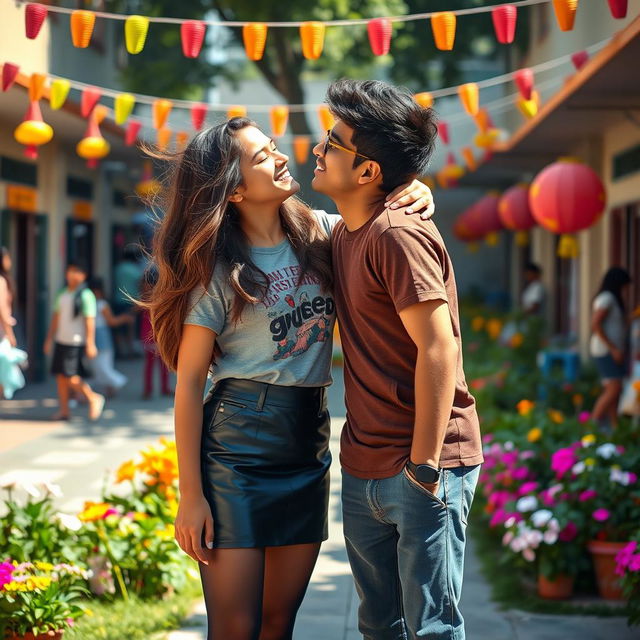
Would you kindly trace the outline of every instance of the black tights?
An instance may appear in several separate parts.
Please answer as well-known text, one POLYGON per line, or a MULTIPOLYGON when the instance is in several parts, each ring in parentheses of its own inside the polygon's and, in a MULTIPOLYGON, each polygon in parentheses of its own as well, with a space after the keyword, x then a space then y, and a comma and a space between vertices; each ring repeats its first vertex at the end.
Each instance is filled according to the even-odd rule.
POLYGON ((235 549, 215 549, 208 552, 209 566, 199 563, 208 619, 208 640, 291 640, 296 615, 303 598, 320 549, 320 543, 278 547, 235 549))

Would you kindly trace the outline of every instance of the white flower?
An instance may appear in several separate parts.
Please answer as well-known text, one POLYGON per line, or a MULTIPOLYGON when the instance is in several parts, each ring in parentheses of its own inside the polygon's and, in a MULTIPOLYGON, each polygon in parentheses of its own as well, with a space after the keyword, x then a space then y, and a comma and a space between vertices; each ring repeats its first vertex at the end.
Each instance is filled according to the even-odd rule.
POLYGON ((534 561, 536 556, 534 551, 532 549, 526 548, 528 549, 524 549, 522 554, 525 559, 529 562, 533 562, 534 561))
POLYGON ((614 467, 610 469, 610 482, 616 482, 620 484, 624 484, 624 472, 618 468, 614 467))
POLYGON ((560 526, 558 521, 556 518, 552 518, 549 522, 548 525, 548 529, 555 532, 559 532, 560 530, 560 526))
POLYGON ((505 528, 509 529, 510 528, 516 523, 516 520, 514 516, 510 516, 505 522, 504 524, 505 528))
POLYGON ((509 451, 513 450, 514 448, 514 444, 512 441, 508 441, 504 443, 504 450, 509 451))
POLYGON ((540 531, 534 530, 530 530, 526 537, 528 543, 530 547, 535 548, 539 546, 543 539, 543 535, 540 531))
POLYGON ((534 496, 524 496, 517 501, 516 506, 517 510, 520 512, 532 511, 536 509, 538 505, 538 499, 534 496))
POLYGON ((549 510, 545 509, 542 509, 535 512, 531 515, 531 519, 534 526, 538 528, 544 527, 549 521, 553 517, 553 513, 549 510))
POLYGON ((502 539, 502 545, 504 546, 508 546, 514 538, 514 533, 510 531, 506 531, 502 539))
POLYGON ((584 472, 586 466, 584 462, 585 461, 580 461, 573 465, 572 469, 572 473, 575 475, 579 475, 584 472))
POLYGON ((558 538, 558 532, 551 529, 550 529, 545 532, 543 537, 544 541, 547 545, 551 545, 555 544, 558 538))
POLYGON ((512 551, 517 553, 523 550, 527 546, 525 540, 521 537, 516 537, 511 541, 509 545, 512 551))
POLYGON ((82 523, 76 516, 63 513, 59 512, 55 516, 62 525, 66 528, 72 531, 77 531, 82 527, 82 523))
POLYGON ((608 459, 617 454, 617 449, 615 444, 611 443, 605 443, 596 448, 596 454, 603 458, 608 459))
POLYGON ((42 485, 46 493, 55 497, 59 498, 63 496, 62 488, 58 485, 50 482, 43 482, 42 485))
POLYGON ((25 482, 18 486, 20 487, 27 493, 32 497, 37 499, 41 496, 40 492, 35 485, 31 483, 25 482))

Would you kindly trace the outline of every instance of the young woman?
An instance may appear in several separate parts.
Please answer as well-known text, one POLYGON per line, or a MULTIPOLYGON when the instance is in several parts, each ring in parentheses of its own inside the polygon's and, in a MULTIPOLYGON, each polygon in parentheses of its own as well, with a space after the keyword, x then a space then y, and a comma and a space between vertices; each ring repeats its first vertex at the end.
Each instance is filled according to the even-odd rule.
MULTIPOLYGON (((154 259, 159 278, 145 304, 150 310, 158 350, 166 363, 177 372, 175 424, 181 498, 176 521, 176 538, 183 550, 199 562, 208 615, 208 640, 283 640, 291 637, 296 616, 323 541, 327 536, 327 508, 329 493, 329 420, 324 389, 330 384, 331 338, 335 318, 329 236, 333 216, 313 211, 293 196, 300 188, 287 169, 288 158, 249 119, 237 118, 197 134, 177 161, 164 217, 155 238, 154 259), (215 385, 202 406, 205 384, 210 368, 215 385)), ((391 195, 398 204, 413 203, 418 211, 431 202, 429 190, 418 182, 391 195)))
POLYGON ((626 373, 627 333, 628 326, 624 298, 625 292, 631 282, 631 277, 625 269, 618 267, 611 267, 605 275, 599 291, 592 302, 592 334, 590 342, 590 352, 602 381, 603 389, 594 406, 593 417, 597 422, 615 427, 617 423, 617 413, 623 379, 626 373))

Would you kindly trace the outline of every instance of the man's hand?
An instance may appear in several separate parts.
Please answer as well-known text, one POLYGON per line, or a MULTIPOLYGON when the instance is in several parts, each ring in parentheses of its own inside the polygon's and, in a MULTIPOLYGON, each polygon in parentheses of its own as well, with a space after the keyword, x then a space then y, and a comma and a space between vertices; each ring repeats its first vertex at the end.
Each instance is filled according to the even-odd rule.
POLYGON ((405 466, 404 471, 410 481, 419 486, 425 489, 437 497, 437 493, 439 488, 439 482, 431 484, 423 483, 416 479, 409 469, 409 468, 405 466))
POLYGON ((93 359, 94 358, 98 355, 98 351, 95 345, 96 344, 91 343, 86 345, 86 355, 89 359, 93 359))
POLYGON ((435 214, 435 208, 432 193, 428 186, 416 179, 410 183, 396 188, 386 199, 385 206, 392 209, 408 206, 406 214, 419 213, 423 220, 428 220, 435 214))

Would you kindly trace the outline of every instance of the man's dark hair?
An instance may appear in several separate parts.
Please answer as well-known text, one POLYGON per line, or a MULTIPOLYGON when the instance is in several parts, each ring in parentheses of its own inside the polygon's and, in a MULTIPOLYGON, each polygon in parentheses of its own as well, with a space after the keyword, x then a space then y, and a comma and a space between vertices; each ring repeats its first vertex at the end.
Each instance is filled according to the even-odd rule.
MULTIPOLYGON (((437 130, 434 110, 424 108, 417 104, 408 90, 375 80, 360 81, 348 79, 342 79, 331 83, 327 93, 327 103, 333 115, 355 130, 351 141, 356 147, 358 152, 379 163, 382 173, 381 190, 387 193, 411 178, 425 174, 434 148, 437 130)), ((356 155, 354 163, 354 168, 366 160, 356 155)))
POLYGON ((88 275, 88 269, 85 263, 78 260, 71 260, 67 262, 66 269, 72 269, 83 273, 85 276, 88 275))
POLYGON ((528 262, 525 266, 525 271, 528 272, 534 273, 539 276, 542 272, 540 266, 535 263, 531 262, 528 262))

